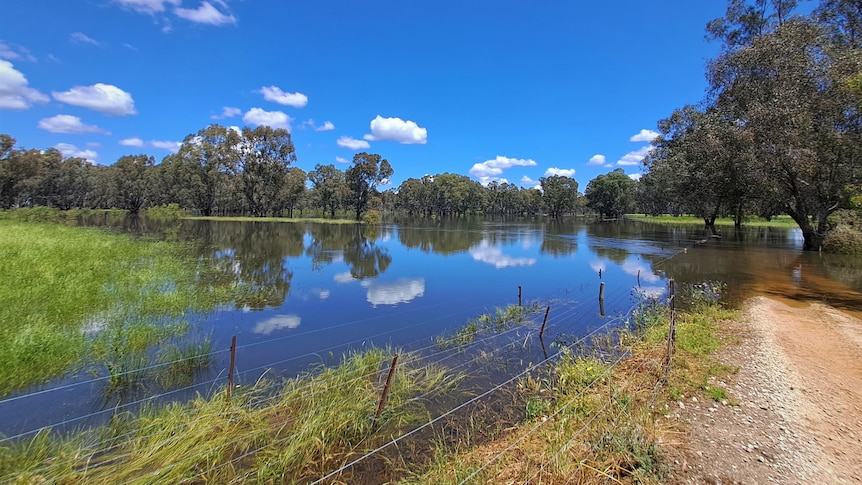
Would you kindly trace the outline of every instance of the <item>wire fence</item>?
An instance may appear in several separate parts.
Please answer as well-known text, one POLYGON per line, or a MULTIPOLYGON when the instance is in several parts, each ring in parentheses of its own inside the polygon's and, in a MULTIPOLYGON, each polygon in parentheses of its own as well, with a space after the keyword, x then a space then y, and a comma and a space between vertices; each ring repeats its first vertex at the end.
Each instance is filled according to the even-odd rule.
MULTIPOLYGON (((387 450, 398 449, 408 441, 483 402, 494 399, 525 379, 541 374, 560 359, 593 346, 598 335, 610 335, 614 329, 628 325, 637 307, 629 305, 627 311, 605 316, 605 301, 613 308, 624 308, 622 302, 632 296, 632 288, 615 288, 605 291, 605 284, 601 283, 598 300, 568 301, 562 298, 523 305, 519 286, 517 321, 489 325, 463 336, 460 329, 430 342, 425 337, 402 344, 396 352, 410 353, 410 366, 398 372, 415 377, 431 367, 442 367, 451 375, 469 376, 472 384, 482 383, 483 387, 464 400, 449 399, 444 407, 435 408, 426 420, 361 453, 352 453, 338 466, 306 481, 312 483, 339 483, 364 461, 379 458, 387 450), (567 337, 566 331, 578 320, 593 320, 597 309, 601 315, 600 324, 574 338, 567 337), (542 336, 546 328, 552 329, 556 337, 549 352, 542 336), (521 362, 515 369, 509 361, 521 362)), ((112 417, 161 402, 196 389, 207 388, 206 399, 217 399, 225 393, 230 400, 234 374, 243 376, 245 381, 254 376, 254 384, 243 385, 254 390, 254 397, 241 402, 251 419, 266 419, 271 429, 287 430, 275 440, 259 446, 245 446, 244 450, 202 469, 194 456, 182 457, 160 469, 149 471, 154 476, 175 469, 197 469, 186 481, 207 481, 225 469, 250 470, 235 474, 235 483, 261 479, 249 460, 267 449, 301 438, 288 430, 296 423, 333 410, 344 403, 333 402, 296 414, 284 413, 283 419, 273 419, 280 407, 289 408, 329 385, 348 386, 380 383, 385 375, 394 375, 397 356, 387 355, 371 370, 344 381, 331 376, 296 384, 291 399, 285 401, 279 393, 285 384, 280 379, 264 380, 270 368, 337 349, 361 348, 368 342, 390 336, 386 331, 362 337, 239 371, 234 364, 237 351, 253 351, 261 342, 236 345, 212 352, 209 358, 231 356, 231 366, 219 371, 213 378, 34 428, 0 439, 0 446, 12 446, 54 429, 62 429, 104 416, 112 417), (225 390, 226 376, 230 376, 230 383, 225 390)), ((660 362, 668 371, 674 336, 674 288, 670 279, 669 297, 670 321, 667 355, 640 361, 627 381, 618 385, 607 402, 563 443, 525 472, 526 483, 535 483, 552 467, 559 463, 593 421, 606 412, 620 393, 653 375, 641 371, 660 362)), ((473 483, 551 423, 607 378, 627 358, 627 353, 605 353, 606 369, 583 388, 478 466, 458 483, 473 483)), ((91 470, 115 465, 143 450, 127 449, 129 441, 147 442, 161 433, 158 421, 148 425, 92 439, 79 449, 80 456, 89 456, 84 467, 91 470)), ((77 386, 94 386, 106 382, 112 376, 97 376, 92 378, 10 397, 0 401, 0 406, 71 389, 77 386)), ((215 446, 229 447, 254 442, 259 431, 249 430, 217 445, 201 444, 201 455, 217 451, 215 446)), ((463 319, 469 309, 437 315, 402 327, 407 329, 435 322, 463 319)), ((436 388, 411 396, 408 401, 390 406, 389 412, 396 413, 414 403, 426 401, 438 393, 436 388)), ((125 371, 129 375, 187 362, 193 356, 125 371)), ((348 321, 323 329, 310 330, 273 340, 282 340, 353 325, 359 321, 348 321)), ((28 470, 31 476, 49 475, 54 464, 49 462, 28 470)), ((206 416, 202 415, 186 423, 186 427, 205 425, 206 416)), ((384 407, 388 382, 378 407, 378 419, 384 407)), ((15 476, 0 476, 3 483, 15 481, 15 476)), ((486 308, 477 306, 471 312, 479 312, 486 308)), ((652 389, 657 389, 661 381, 654 381, 652 389)))

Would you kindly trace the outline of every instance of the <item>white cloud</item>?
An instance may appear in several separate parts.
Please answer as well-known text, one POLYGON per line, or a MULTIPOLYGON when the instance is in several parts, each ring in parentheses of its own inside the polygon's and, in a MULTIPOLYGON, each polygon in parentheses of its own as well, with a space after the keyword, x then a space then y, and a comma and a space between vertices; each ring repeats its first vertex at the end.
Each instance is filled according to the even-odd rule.
POLYGON ((590 158, 587 164, 587 165, 592 166, 600 166, 605 164, 606 162, 606 158, 604 155, 600 154, 596 154, 590 158))
MULTIPOLYGON (((203 1, 200 7, 196 9, 175 8, 174 12, 177 16, 193 22, 198 23, 213 25, 235 24, 237 20, 232 14, 225 14, 216 9, 209 1, 203 1)), ((219 2, 223 8, 225 3, 219 2)))
POLYGON ((590 267, 596 272, 606 272, 607 262, 603 260, 596 260, 589 263, 590 267))
POLYGON ((546 170, 544 174, 545 177, 548 177, 556 175, 560 176, 569 177, 569 178, 574 177, 576 170, 574 169, 562 169, 553 167, 546 170))
POLYGON ((0 41, 0 58, 12 60, 26 60, 32 62, 36 62, 37 60, 30 52, 27 48, 17 45, 11 45, 0 41))
POLYGON ((366 149, 370 148, 370 144, 366 141, 355 139, 351 137, 347 136, 341 136, 336 142, 338 146, 355 150, 366 149))
POLYGON ((83 107, 110 115, 122 116, 136 114, 133 99, 129 93, 113 85, 98 83, 91 86, 76 86, 65 92, 51 92, 54 99, 67 104, 83 107))
POLYGON ((143 147, 144 143, 142 139, 137 137, 133 137, 131 138, 127 138, 119 141, 119 144, 125 146, 139 147, 143 147))
POLYGON ((300 108, 306 106, 308 102, 307 96, 299 92, 293 93, 285 92, 276 86, 271 86, 267 87, 262 87, 260 91, 265 100, 275 102, 279 104, 300 108))
POLYGON ((83 123, 79 117, 61 114, 50 118, 41 119, 38 123, 38 127, 52 133, 82 134, 87 133, 103 133, 110 134, 106 130, 94 125, 87 125, 83 123))
POLYGON ((651 269, 646 264, 639 260, 637 256, 629 256, 624 262, 621 267, 622 270, 629 275, 636 276, 640 275, 640 280, 649 283, 654 283, 660 280, 660 277, 653 273, 651 269))
POLYGON ((314 128, 315 131, 331 131, 335 129, 335 127, 333 123, 329 121, 324 121, 323 125, 314 128))
POLYGON ((647 145, 635 151, 629 152, 616 162, 617 165, 622 166, 634 166, 639 165, 642 161, 649 153, 654 147, 647 145))
POLYGON ((266 111, 260 108, 251 108, 243 117, 243 121, 248 124, 258 126, 262 125, 269 126, 273 128, 282 128, 290 131, 290 124, 294 119, 280 111, 266 111))
POLYGON ((636 180, 640 180, 643 174, 639 173, 634 173, 636 174, 629 174, 628 176, 632 179, 638 181, 636 180))
POLYGON ((235 117, 241 115, 242 113, 241 109, 234 107, 223 107, 221 115, 212 115, 210 118, 215 120, 235 117))
POLYGON ((351 161, 342 157, 337 156, 335 157, 336 161, 336 162, 346 164, 351 162, 351 161))
POLYGON ((380 305, 395 305, 399 303, 407 303, 416 298, 424 295, 425 287, 425 283, 423 278, 418 278, 414 279, 402 279, 393 283, 363 282, 361 285, 367 288, 366 300, 375 306, 380 305))
POLYGON ((34 103, 44 103, 50 101, 47 96, 34 89, 28 87, 28 82, 25 76, 14 68, 11 62, 0 60, 0 109, 11 109, 20 110, 27 109, 34 103))
POLYGON ((484 177, 490 178, 502 174, 503 170, 515 166, 536 166, 537 164, 533 159, 520 159, 510 158, 498 155, 495 159, 486 161, 481 163, 476 163, 469 171, 470 175, 481 179, 484 177))
POLYGON ((534 258, 516 258, 503 254, 501 248, 497 246, 492 246, 487 240, 483 240, 481 243, 469 249, 469 253, 472 258, 477 261, 493 265, 498 269, 507 267, 528 266, 532 266, 538 261, 534 258))
POLYGON ((416 123, 410 120, 405 121, 398 117, 386 118, 379 115, 370 122, 371 134, 366 134, 363 138, 370 141, 380 141, 387 140, 394 141, 404 144, 425 144, 427 141, 427 129, 419 127, 416 123))
POLYGON ((522 187, 525 186, 536 186, 540 183, 536 180, 534 180, 527 176, 523 176, 520 180, 520 184, 522 187))
POLYGON ((334 275, 333 280, 338 283, 350 283, 355 281, 353 277, 349 271, 340 273, 334 275))
POLYGON ((176 6, 180 5, 181 0, 113 0, 117 3, 131 9, 143 13, 152 14, 166 11, 165 10, 165 5, 167 4, 176 6))
POLYGON ((264 321, 258 322, 253 329, 253 333, 265 335, 268 335, 277 330, 286 329, 294 329, 301 325, 301 318, 296 315, 277 315, 264 321))
POLYGON ((491 182, 497 182, 498 184, 509 183, 508 179, 500 177, 487 176, 477 177, 480 184, 487 187, 491 182))
POLYGON ((98 41, 80 32, 75 32, 69 35, 72 42, 77 43, 86 43, 97 46, 102 45, 98 41))
POLYGON ((178 152, 181 146, 181 142, 171 141, 164 141, 152 140, 148 143, 153 147, 166 150, 174 153, 178 152))
POLYGON ((89 149, 83 150, 74 145, 66 143, 59 143, 54 146, 64 157, 70 157, 83 158, 94 165, 99 155, 94 151, 89 149))
POLYGON ((630 139, 631 142, 646 142, 650 143, 659 136, 659 133, 651 130, 641 129, 639 133, 632 136, 630 139))

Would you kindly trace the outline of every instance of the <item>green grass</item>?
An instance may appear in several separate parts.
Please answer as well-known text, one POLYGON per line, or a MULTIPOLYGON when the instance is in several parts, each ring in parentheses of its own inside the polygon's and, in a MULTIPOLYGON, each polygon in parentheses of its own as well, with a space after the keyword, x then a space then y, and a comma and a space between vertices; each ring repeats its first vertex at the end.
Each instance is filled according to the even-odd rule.
POLYGON ((139 365, 147 350, 185 332, 189 327, 188 319, 198 312, 205 312, 227 298, 231 288, 206 287, 198 284, 200 270, 193 258, 187 257, 182 246, 163 242, 136 241, 126 236, 105 233, 96 229, 0 220, 0 260, 3 266, 0 278, 0 338, 4 343, 4 352, 0 353, 0 396, 90 366, 106 366, 112 375, 118 375, 139 365))
MULTIPOLYGON (((11 480, 20 483, 223 483, 248 480, 264 483, 305 483, 376 447, 428 418, 427 402, 456 388, 462 377, 448 373, 443 368, 421 366, 413 355, 402 354, 381 420, 373 420, 393 350, 373 349, 346 355, 339 366, 328 368, 316 368, 296 378, 282 382, 260 381, 246 389, 236 389, 230 402, 222 389, 211 397, 144 410, 133 416, 118 417, 108 426, 62 438, 45 432, 30 440, 0 449, 0 481, 11 480)), ((350 482, 350 472, 340 479, 350 482)))
MULTIPOLYGON (((678 216, 668 215, 653 216, 642 214, 626 214, 625 219, 634 221, 666 224, 704 225, 703 219, 699 217, 687 215, 678 216)), ((760 218, 748 218, 743 221, 743 226, 750 227, 794 228, 798 227, 797 223, 787 215, 774 216, 770 221, 760 218)), ((727 217, 722 218, 717 218, 715 222, 715 226, 734 226, 734 219, 727 217)))
POLYGON ((233 216, 187 216, 182 219, 197 220, 222 221, 247 222, 289 222, 293 223, 300 222, 326 223, 331 224, 358 224, 361 222, 351 219, 332 219, 316 217, 303 218, 269 217, 233 216))

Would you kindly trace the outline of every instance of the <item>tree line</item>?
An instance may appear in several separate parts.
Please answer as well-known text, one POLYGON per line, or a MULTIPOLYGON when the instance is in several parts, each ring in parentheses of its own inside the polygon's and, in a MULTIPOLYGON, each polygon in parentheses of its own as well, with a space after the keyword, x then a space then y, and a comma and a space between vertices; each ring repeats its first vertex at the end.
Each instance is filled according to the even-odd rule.
POLYGON ((707 24, 707 37, 721 43, 721 53, 708 63, 706 78, 709 85, 707 97, 698 105, 681 107, 659 123, 661 135, 654 143, 654 151, 644 160, 648 170, 639 183, 641 206, 648 213, 690 213, 702 217, 707 227, 713 226, 717 216, 731 215, 739 225, 746 216, 789 214, 802 230, 805 249, 819 249, 831 225, 829 217, 837 211, 850 209, 862 183, 862 4, 857 0, 822 0, 810 15, 796 15, 797 0, 729 0, 726 15, 707 24))
POLYGON ((117 208, 136 213, 154 206, 174 204, 200 215, 294 216, 295 211, 315 210, 334 218, 340 211, 350 211, 359 221, 368 210, 402 211, 412 216, 441 217, 487 214, 510 216, 548 215, 558 217, 595 211, 607 217, 617 217, 635 208, 635 182, 619 169, 589 182, 585 194, 578 192, 578 183, 573 178, 557 175, 539 178, 540 188, 522 188, 506 182, 491 182, 486 187, 464 175, 446 173, 406 179, 400 186, 383 191, 394 171, 389 161, 378 154, 358 153, 345 171, 332 164, 316 166, 308 173, 295 166, 296 156, 290 133, 285 130, 262 126, 240 130, 213 124, 185 138, 178 152, 167 156, 160 162, 145 154, 123 156, 111 166, 94 165, 81 158, 65 158, 54 148, 43 150, 16 148, 14 138, 0 134, 0 209, 40 205, 62 209, 83 208, 117 208))

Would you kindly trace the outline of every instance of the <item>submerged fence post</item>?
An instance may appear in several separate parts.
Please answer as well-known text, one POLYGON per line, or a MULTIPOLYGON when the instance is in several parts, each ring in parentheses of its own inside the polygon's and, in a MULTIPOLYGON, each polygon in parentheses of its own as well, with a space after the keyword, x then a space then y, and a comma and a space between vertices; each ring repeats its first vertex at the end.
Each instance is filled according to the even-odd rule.
POLYGON ((600 314, 603 318, 605 316, 604 303, 604 298, 605 284, 606 283, 602 282, 600 283, 599 298, 600 314))
POLYGON ((637 284, 640 289, 641 286, 640 279, 640 275, 641 271, 639 268, 637 275, 637 284))
POLYGON ((522 288, 519 284, 518 289, 518 301, 519 307, 522 307, 522 288))
POLYGON ((672 356, 675 348, 675 283, 673 278, 668 280, 669 290, 669 306, 670 310, 669 325, 669 330, 667 348, 667 352, 665 364, 665 373, 669 373, 672 356))
POLYGON ((543 335, 545 329, 550 309, 550 306, 547 306, 542 325, 540 330, 539 337, 541 339, 543 335))
POLYGON ((381 415, 385 405, 390 389, 391 383, 393 378, 397 363, 398 358, 398 354, 395 354, 392 361, 388 375, 386 383, 384 387, 378 407, 375 417, 375 420, 379 419, 381 415))
POLYGON ((230 360, 228 378, 228 383, 227 396, 229 401, 230 401, 234 384, 235 357, 236 349, 236 338, 235 334, 232 338, 230 350, 230 360))

